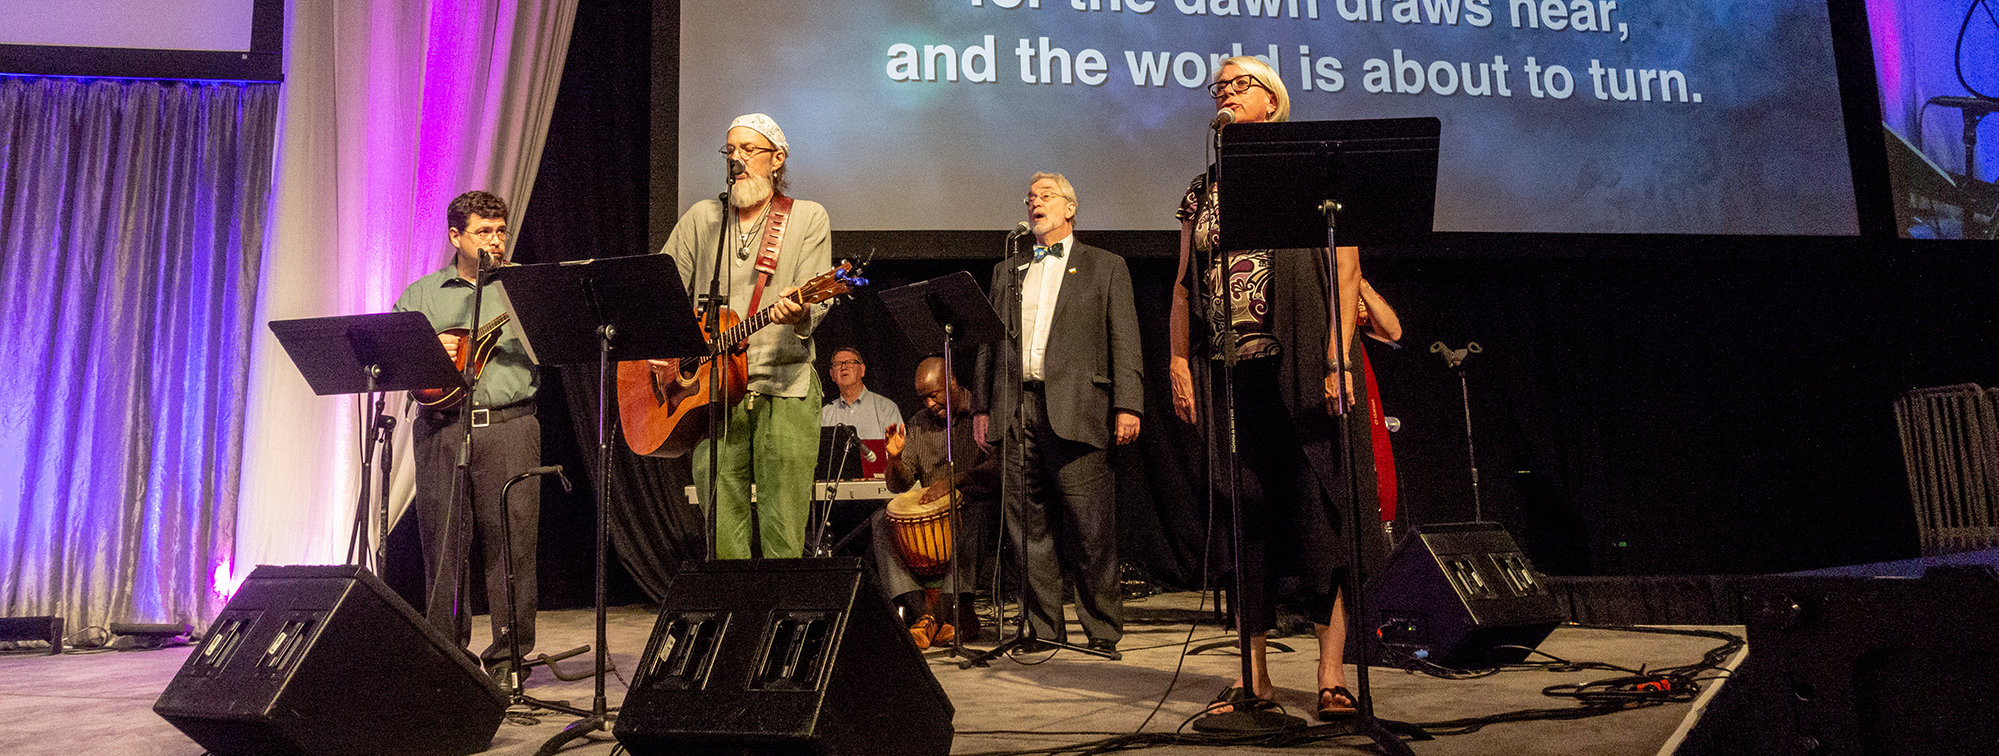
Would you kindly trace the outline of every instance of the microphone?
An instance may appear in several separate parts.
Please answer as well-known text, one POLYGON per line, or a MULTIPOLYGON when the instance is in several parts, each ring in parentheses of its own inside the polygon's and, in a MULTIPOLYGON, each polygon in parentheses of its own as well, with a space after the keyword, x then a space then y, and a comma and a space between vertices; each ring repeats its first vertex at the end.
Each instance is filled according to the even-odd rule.
POLYGON ((877 456, 874 452, 861 442, 858 436, 858 427, 846 424, 835 424, 837 436, 837 428, 848 428, 854 432, 849 437, 852 441, 851 448, 859 448, 863 454, 866 461, 872 463, 877 461, 877 456))
POLYGON ((727 160, 727 183, 732 186, 737 180, 737 176, 747 172, 747 167, 744 161, 732 157, 727 160))
POLYGON ((1219 129, 1224 126, 1234 123, 1237 119, 1236 113, 1230 109, 1221 109, 1211 120, 1208 127, 1212 130, 1219 129))
POLYGON ((1019 237, 1028 233, 1031 229, 1029 221, 1019 221, 1016 225, 1008 234, 1009 238, 1019 237))
POLYGON ((1974 97, 1952 96, 1938 96, 1928 99, 1928 104, 1960 109, 1967 115, 1973 115, 1980 116, 1999 111, 1999 100, 1974 97))

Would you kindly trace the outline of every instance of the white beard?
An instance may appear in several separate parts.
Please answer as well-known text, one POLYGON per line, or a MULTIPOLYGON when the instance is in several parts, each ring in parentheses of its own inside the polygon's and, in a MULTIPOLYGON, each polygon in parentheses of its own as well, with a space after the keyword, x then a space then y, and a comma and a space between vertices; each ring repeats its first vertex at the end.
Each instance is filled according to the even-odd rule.
POLYGON ((773 193, 773 185, 770 178, 752 174, 735 182, 730 189, 730 200, 732 205, 738 209, 753 207, 769 199, 773 193))

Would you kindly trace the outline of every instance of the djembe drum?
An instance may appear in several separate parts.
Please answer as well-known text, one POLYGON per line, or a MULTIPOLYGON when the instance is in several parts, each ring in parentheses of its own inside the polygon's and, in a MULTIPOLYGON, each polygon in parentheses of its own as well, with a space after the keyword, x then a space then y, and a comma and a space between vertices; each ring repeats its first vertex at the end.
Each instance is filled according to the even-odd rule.
POLYGON ((937 577, 947 570, 953 555, 953 546, 949 503, 958 499, 956 492, 926 504, 918 503, 925 488, 917 487, 896 496, 886 506, 886 519, 894 531, 896 544, 906 566, 912 574, 922 577, 937 577))

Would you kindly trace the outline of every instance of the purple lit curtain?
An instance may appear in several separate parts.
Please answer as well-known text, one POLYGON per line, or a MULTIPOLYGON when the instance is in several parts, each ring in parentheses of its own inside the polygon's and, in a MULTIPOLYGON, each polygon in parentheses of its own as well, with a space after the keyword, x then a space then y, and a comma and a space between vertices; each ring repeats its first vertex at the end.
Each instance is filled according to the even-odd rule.
MULTIPOLYGON (((445 209, 451 197, 470 189, 490 190, 509 200, 516 231, 525 212, 568 46, 577 0, 369 0, 365 2, 293 0, 286 5, 285 79, 272 214, 259 280, 264 282, 247 366, 250 381, 235 559, 227 580, 239 579, 256 565, 344 562, 360 477, 358 398, 315 396, 264 325, 269 320, 386 312, 407 283, 442 266, 449 258, 445 209)), ((410 497, 413 476, 406 421, 399 424, 393 494, 397 516, 410 497)), ((391 411, 403 408, 402 396, 394 396, 391 411)))
POLYGON ((63 615, 73 629, 112 622, 201 622, 222 605, 210 577, 232 555, 250 346, 279 100, 275 84, 98 80, 0 76, 0 308, 0 598, 0 616, 63 615))
MULTIPOLYGON (((446 262, 444 205, 467 188, 494 190, 511 200, 516 225, 526 205, 567 47, 576 0, 290 0, 286 6, 285 84, 0 78, 0 356, 0 583, 0 616, 59 615, 74 628, 122 621, 207 623, 253 565, 342 561, 360 471, 353 398, 315 397, 265 326, 269 320, 387 311, 402 286, 446 262)), ((412 473, 405 456, 393 492, 406 502, 412 473)))

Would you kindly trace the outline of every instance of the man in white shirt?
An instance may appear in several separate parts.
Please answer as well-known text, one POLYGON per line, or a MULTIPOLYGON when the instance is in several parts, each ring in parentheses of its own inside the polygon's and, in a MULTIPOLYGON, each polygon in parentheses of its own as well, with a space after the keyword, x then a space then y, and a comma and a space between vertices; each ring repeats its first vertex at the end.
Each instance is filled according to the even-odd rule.
POLYGON ((1077 613, 1091 649, 1116 657, 1122 629, 1115 519, 1115 481, 1107 458, 1110 447, 1131 442, 1139 433, 1143 402, 1140 345, 1128 269, 1122 258, 1105 250, 1076 242, 1072 234, 1079 204, 1072 184, 1060 174, 1035 173, 1026 202, 1036 246, 1032 259, 1014 255, 995 266, 989 295, 1013 338, 980 351, 974 405, 974 436, 987 443, 1014 444, 1005 455, 1007 532, 1026 564, 1024 603, 1029 634, 1040 640, 1067 642, 1062 605, 1064 571, 1075 582, 1077 613))
POLYGON ((869 390, 865 387, 866 361, 854 347, 841 347, 833 353, 829 376, 839 390, 839 394, 822 408, 821 427, 848 425, 856 429, 856 437, 865 440, 880 440, 885 438, 887 427, 904 423, 897 403, 869 390))

